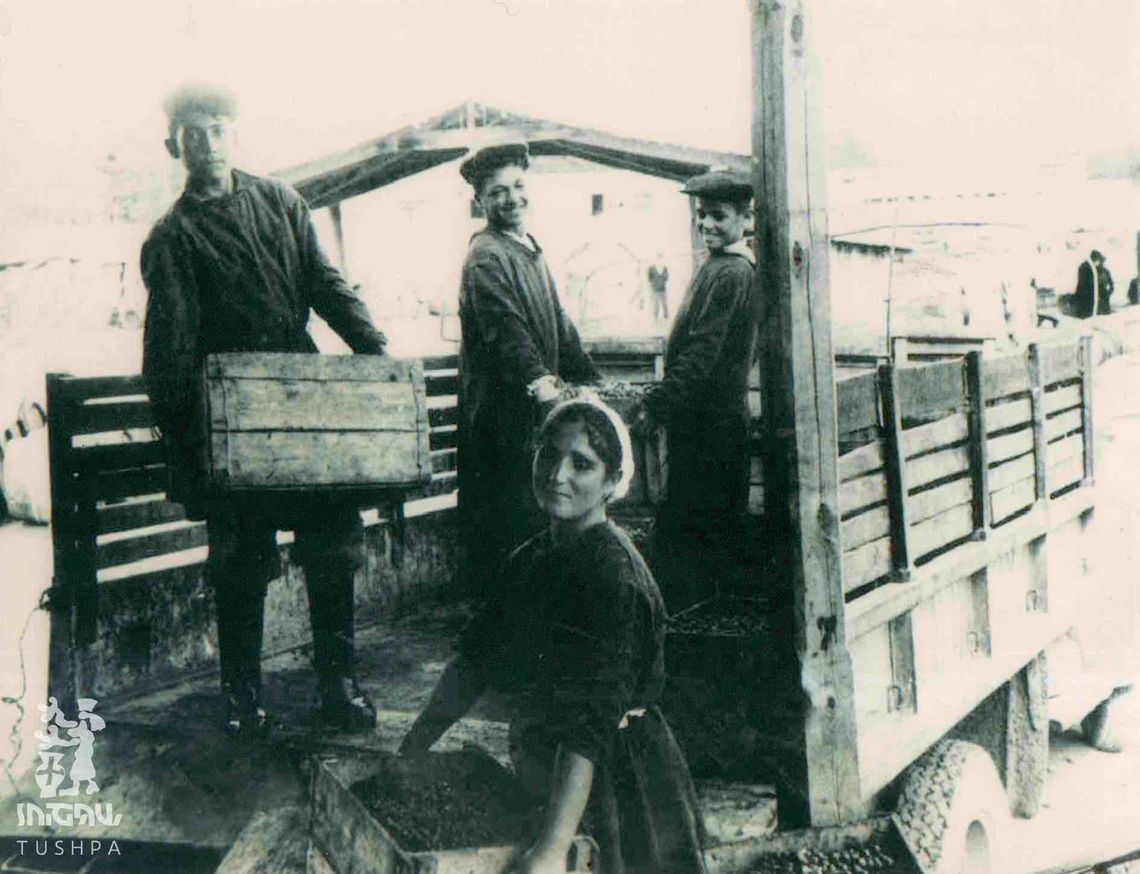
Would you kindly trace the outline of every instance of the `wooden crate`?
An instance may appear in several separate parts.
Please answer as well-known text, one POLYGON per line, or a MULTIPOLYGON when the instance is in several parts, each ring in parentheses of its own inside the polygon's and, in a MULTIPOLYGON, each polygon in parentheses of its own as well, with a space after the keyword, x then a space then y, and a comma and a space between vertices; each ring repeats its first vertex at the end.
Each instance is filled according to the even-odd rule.
POLYGON ((209 433, 209 466, 212 485, 220 492, 398 489, 418 487, 430 482, 432 471, 424 377, 421 362, 362 355, 342 356, 277 353, 229 353, 208 356, 205 371, 205 423, 209 433))

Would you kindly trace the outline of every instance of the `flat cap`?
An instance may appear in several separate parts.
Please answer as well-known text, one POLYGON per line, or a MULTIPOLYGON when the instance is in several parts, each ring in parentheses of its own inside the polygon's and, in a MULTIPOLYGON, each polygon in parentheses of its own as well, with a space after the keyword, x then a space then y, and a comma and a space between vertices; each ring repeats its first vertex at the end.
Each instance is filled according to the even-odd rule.
POLYGON ((515 165, 525 169, 529 168, 529 151, 526 143, 509 143, 484 147, 460 165, 460 173, 464 179, 478 190, 485 179, 503 167, 515 165))
POLYGON ((682 192, 690 195, 722 200, 732 200, 751 197, 753 193, 751 178, 745 173, 728 169, 714 169, 690 178, 685 184, 682 192))

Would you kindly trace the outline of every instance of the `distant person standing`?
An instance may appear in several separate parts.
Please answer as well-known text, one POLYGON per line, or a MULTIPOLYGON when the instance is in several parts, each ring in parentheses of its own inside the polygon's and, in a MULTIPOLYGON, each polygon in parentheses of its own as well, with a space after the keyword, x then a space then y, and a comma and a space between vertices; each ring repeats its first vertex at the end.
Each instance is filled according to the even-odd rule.
POLYGON ((460 174, 472 186, 488 225, 472 237, 462 271, 459 301, 461 332, 458 397, 461 420, 458 451, 459 515, 465 581, 475 590, 487 592, 508 553, 542 529, 548 520, 535 500, 531 484, 531 438, 546 411, 556 402, 574 394, 573 384, 600 382, 600 374, 582 347, 577 330, 562 307, 541 247, 527 230, 529 153, 525 144, 487 146, 461 165, 460 174))
POLYGON ((1101 252, 1095 249, 1090 252, 1089 258, 1078 267, 1077 287, 1073 297, 1074 315, 1079 318, 1089 318, 1095 314, 1107 314, 1111 312, 1110 298, 1113 291, 1113 279, 1105 264, 1105 258, 1101 252))
POLYGON ((658 253, 656 261, 648 268, 648 281, 653 292, 654 310, 654 318, 664 321, 668 319, 668 308, 667 291, 669 275, 668 267, 663 264, 663 253, 658 253))

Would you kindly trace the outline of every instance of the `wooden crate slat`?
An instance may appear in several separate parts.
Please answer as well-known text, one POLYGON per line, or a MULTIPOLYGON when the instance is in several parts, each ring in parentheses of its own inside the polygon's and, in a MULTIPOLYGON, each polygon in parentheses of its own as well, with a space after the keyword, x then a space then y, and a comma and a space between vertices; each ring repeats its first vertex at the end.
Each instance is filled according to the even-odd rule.
POLYGON ((901 397, 901 411, 903 419, 924 418, 959 406, 965 400, 965 385, 963 365, 960 360, 899 369, 898 378, 901 397))
POLYGON ((422 358, 422 366, 425 373, 429 371, 448 370, 458 370, 459 357, 456 353, 451 355, 435 356, 430 356, 422 358))
POLYGON ((456 450, 452 449, 431 452, 431 461, 433 473, 437 473, 456 469, 456 450))
POLYGON ((1043 383, 1047 387, 1057 383, 1079 378, 1081 372, 1080 363, 1080 347, 1078 343, 1060 345, 1043 345, 1039 346, 1039 352, 1043 383))
POLYGON ((290 430, 335 431, 385 431, 415 430, 418 405, 414 394, 407 382, 348 382, 337 385, 335 393, 328 391, 325 383, 307 379, 226 379, 209 380, 211 428, 235 431, 251 431, 281 428, 283 408, 288 410, 288 426, 290 430))
POLYGON ((458 423, 458 407, 454 405, 449 406, 433 408, 429 410, 429 424, 432 429, 454 425, 458 423))
POLYGON ((992 517, 995 524, 1001 522, 1018 512, 1034 504, 1036 500, 1036 480, 1034 475, 992 492, 990 497, 992 517))
MULTIPOLYGON (((1075 457, 1083 457, 1084 450, 1082 436, 1078 434, 1064 438, 1048 445, 1046 456, 1047 465, 1050 469, 1068 459, 1075 457)), ((1051 480, 1050 486, 1054 485, 1051 480)))
POLYGON ((68 430, 73 435, 123 431, 132 428, 149 428, 158 425, 150 401, 139 399, 131 401, 119 401, 108 403, 88 403, 77 406, 68 414, 68 430))
POLYGON ((988 478, 991 494, 1024 479, 1035 476, 1035 459, 1033 455, 1024 455, 997 465, 991 465, 988 478))
POLYGON ((887 486, 885 473, 879 473, 857 478, 844 483, 840 486, 839 494, 840 514, 846 515, 860 508, 887 501, 887 486))
POLYGON ((871 372, 837 382, 838 434, 844 434, 879 425, 879 403, 876 373, 871 372))
POLYGON ((108 505, 96 508, 97 530, 99 534, 104 534, 131 530, 184 519, 185 511, 182 505, 162 499, 140 501, 133 501, 108 505))
POLYGON ((987 455, 991 465, 1032 452, 1033 448, 1033 433, 1031 428, 1025 428, 1021 430, 997 437, 987 438, 987 455))
POLYGON ((1080 432, 1083 426, 1083 411, 1079 409, 1069 410, 1047 418, 1045 428, 1046 440, 1052 442, 1072 434, 1080 432))
POLYGON ((441 449, 456 448, 458 440, 458 429, 441 430, 434 430, 430 432, 430 447, 432 451, 441 449))
POLYGON ((1051 465, 1048 472, 1048 482, 1050 493, 1055 494, 1060 491, 1082 481, 1084 477, 1084 462, 1083 455, 1074 455, 1051 465))
POLYGON ((144 441, 142 442, 127 442, 73 449, 73 461, 76 470, 83 474, 132 468, 145 467, 165 463, 165 451, 161 441, 144 441))
POLYGON ((970 468, 970 455, 966 446, 957 446, 942 451, 926 455, 906 463, 908 483, 911 490, 924 486, 932 482, 966 473, 970 468))
POLYGON ((909 497, 910 518, 913 524, 923 521, 971 500, 973 488, 969 478, 963 478, 944 484, 909 497))
POLYGON ((237 489, 256 487, 275 488, 336 487, 341 486, 359 487, 366 483, 374 487, 414 485, 392 479, 392 470, 416 470, 421 461, 418 433, 412 432, 389 432, 380 452, 375 432, 215 432, 212 436, 214 458, 227 461, 228 488, 237 489))
POLYGON ((223 353, 208 356, 206 370, 208 379, 256 379, 279 380, 285 379, 344 382, 349 381, 382 382, 398 382, 411 380, 420 367, 418 361, 393 359, 385 356, 361 355, 317 355, 286 353, 223 353))
POLYGON ((986 410, 986 426, 988 434, 1028 424, 1032 421, 1032 404, 1029 398, 1020 398, 1020 399, 988 406, 986 410))
POLYGON ((1005 355, 986 359, 984 369, 984 383, 986 397, 992 400, 1030 391, 1030 378, 1025 355, 1019 354, 1005 355))
POLYGON ((953 444, 965 441, 969 435, 969 422, 964 412, 955 414, 926 425, 904 430, 901 439, 904 457, 910 459, 918 455, 953 444))
POLYGON ((459 379, 458 375, 445 375, 437 376, 429 374, 425 376, 426 393, 430 396, 457 395, 459 384, 459 379))
POLYGON ((127 375, 125 376, 91 377, 77 377, 60 379, 57 384, 58 397, 62 400, 79 402, 93 398, 124 398, 146 394, 146 388, 141 375, 127 375))
POLYGON ((968 537, 974 530, 972 506, 969 502, 940 513, 912 527, 911 534, 911 542, 916 556, 921 556, 941 548, 952 542, 968 537))
POLYGON ((890 528, 890 517, 889 510, 884 506, 880 506, 868 510, 841 523, 841 543, 844 550, 849 551, 888 535, 890 528))
POLYGON ((892 570, 891 547, 891 537, 884 537, 843 554, 842 562, 844 593, 848 594, 857 588, 889 574, 892 570))
POLYGON ((873 442, 840 456, 838 462, 839 473, 841 481, 845 482, 876 470, 881 470, 884 465, 882 443, 877 440, 873 442))
POLYGON ((1044 392, 1044 406, 1045 414, 1049 415, 1072 408, 1080 408, 1082 401, 1081 385, 1077 384, 1072 384, 1044 392))
POLYGON ((157 465, 149 467, 110 471, 104 471, 94 475, 96 480, 93 496, 95 500, 113 501, 143 495, 149 495, 166 491, 168 483, 168 477, 165 465, 157 465))
POLYGON ((96 565, 100 569, 206 545, 207 541, 207 533, 205 524, 200 522, 185 522, 176 527, 149 533, 141 533, 137 536, 96 545, 96 565))

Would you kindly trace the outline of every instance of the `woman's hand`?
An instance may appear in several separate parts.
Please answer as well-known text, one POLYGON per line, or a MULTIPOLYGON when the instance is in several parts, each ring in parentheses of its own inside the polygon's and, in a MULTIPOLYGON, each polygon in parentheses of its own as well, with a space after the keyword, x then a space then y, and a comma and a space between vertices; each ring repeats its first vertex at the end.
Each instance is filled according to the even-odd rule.
POLYGON ((514 874, 566 874, 566 865, 567 851, 558 852, 536 846, 528 850, 510 870, 514 874))

